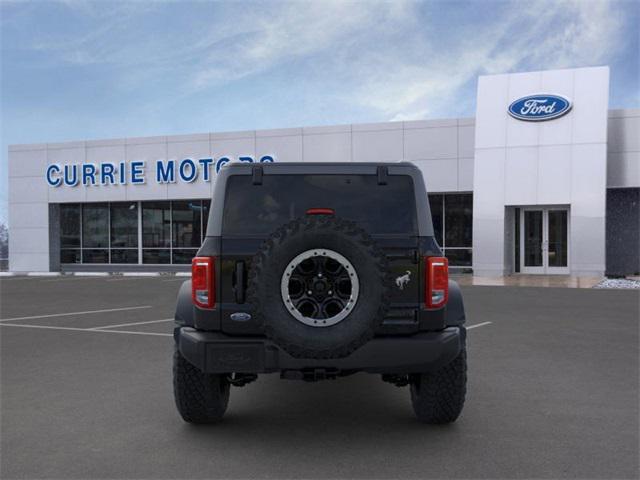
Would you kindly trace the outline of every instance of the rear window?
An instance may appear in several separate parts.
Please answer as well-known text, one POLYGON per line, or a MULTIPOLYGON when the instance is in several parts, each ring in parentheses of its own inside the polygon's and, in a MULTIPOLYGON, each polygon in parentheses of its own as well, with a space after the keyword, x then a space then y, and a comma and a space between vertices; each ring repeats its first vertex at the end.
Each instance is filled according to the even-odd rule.
POLYGON ((378 185, 377 175, 264 175, 261 185, 253 185, 251 176, 235 175, 228 178, 222 229, 224 235, 261 235, 268 234, 287 222, 304 215, 308 208, 332 208, 337 216, 354 221, 371 234, 417 234, 417 224, 413 183, 409 175, 388 175, 386 185, 378 185))

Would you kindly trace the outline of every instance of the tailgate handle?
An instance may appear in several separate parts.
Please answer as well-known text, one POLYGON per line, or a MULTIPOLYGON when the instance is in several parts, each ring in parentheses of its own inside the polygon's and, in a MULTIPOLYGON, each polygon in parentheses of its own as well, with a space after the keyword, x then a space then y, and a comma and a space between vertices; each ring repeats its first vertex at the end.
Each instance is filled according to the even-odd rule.
POLYGON ((236 262, 235 275, 234 274, 235 279, 234 286, 236 303, 241 304, 245 303, 245 265, 243 261, 236 262))

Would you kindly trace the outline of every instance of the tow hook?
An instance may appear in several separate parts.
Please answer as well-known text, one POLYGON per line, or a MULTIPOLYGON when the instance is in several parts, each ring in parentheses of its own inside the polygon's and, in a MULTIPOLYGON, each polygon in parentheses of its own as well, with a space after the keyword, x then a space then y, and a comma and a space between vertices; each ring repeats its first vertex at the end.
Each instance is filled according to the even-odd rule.
POLYGON ((336 379, 340 373, 338 369, 326 368, 314 368, 316 369, 298 370, 285 370, 281 372, 281 379, 302 380, 309 382, 331 379, 336 379))
POLYGON ((227 375, 227 379, 230 384, 237 387, 242 387, 249 383, 253 382, 259 377, 255 374, 242 374, 236 373, 227 375))

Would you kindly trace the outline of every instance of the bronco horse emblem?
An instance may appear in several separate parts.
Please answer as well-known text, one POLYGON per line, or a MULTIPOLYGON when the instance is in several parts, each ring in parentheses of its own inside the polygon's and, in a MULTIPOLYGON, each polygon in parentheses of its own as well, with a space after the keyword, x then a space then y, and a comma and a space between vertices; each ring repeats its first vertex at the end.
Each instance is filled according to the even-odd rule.
POLYGON ((395 281, 396 284, 400 290, 403 290, 405 286, 409 283, 411 274, 411 271, 406 271, 406 274, 401 276, 397 277, 395 281))

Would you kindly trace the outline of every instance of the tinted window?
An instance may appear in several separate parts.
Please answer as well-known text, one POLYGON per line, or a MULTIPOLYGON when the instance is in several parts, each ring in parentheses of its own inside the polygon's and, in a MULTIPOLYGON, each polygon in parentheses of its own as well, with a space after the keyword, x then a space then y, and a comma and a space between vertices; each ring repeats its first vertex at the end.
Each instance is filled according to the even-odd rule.
POLYGON ((253 185, 251 176, 235 175, 228 178, 223 223, 223 233, 233 235, 269 234, 286 222, 303 216, 308 208, 332 208, 339 217, 355 221, 369 233, 378 234, 413 234, 417 232, 416 222, 415 199, 412 180, 409 176, 389 176, 387 185, 378 185, 376 175, 264 175, 262 185, 253 185))
POLYGON ((202 206, 200 201, 174 201, 172 204, 173 238, 173 247, 200 247, 201 241, 201 222, 202 206))
POLYGON ((169 202, 145 202, 142 207, 142 231, 143 247, 169 247, 171 239, 170 236, 171 227, 170 222, 171 222, 170 215, 171 211, 169 202))
POLYGON ((459 267, 463 266, 470 267, 472 266, 472 249, 452 248, 448 248, 443 251, 449 262, 449 266, 454 267, 459 267))
POLYGON ((138 249, 111 249, 111 263, 122 264, 134 264, 138 263, 138 249))
POLYGON ((170 263, 170 249, 143 249, 143 263, 148 264, 166 264, 170 263))
POLYGON ((439 194, 429 195, 428 198, 429 200, 431 213, 435 239, 441 247, 443 244, 443 195, 439 194))
MULTIPOLYGON (((137 203, 132 202, 130 203, 113 203, 110 205, 111 211, 110 217, 111 223, 111 247, 128 247, 133 248, 137 247, 138 241, 138 216, 137 203)), ((131 262, 122 262, 126 264, 131 262)))
POLYGON ((197 254, 197 249, 172 249, 172 263, 177 264, 190 264, 193 258, 197 254))
POLYGON ((60 206, 60 242, 62 248, 76 247, 80 247, 80 205, 74 204, 60 206))
POLYGON ((109 263, 109 251, 106 249, 83 249, 83 263, 109 263))
MULTIPOLYGON (((93 247, 109 247, 109 216, 108 205, 106 204, 84 204, 82 214, 82 248, 93 247)), ((92 260, 90 263, 105 263, 101 260, 98 262, 92 260)))
POLYGON ((444 222, 445 228, 445 238, 444 247, 472 247, 472 228, 473 198, 471 194, 454 194, 445 196, 445 218, 444 222))

